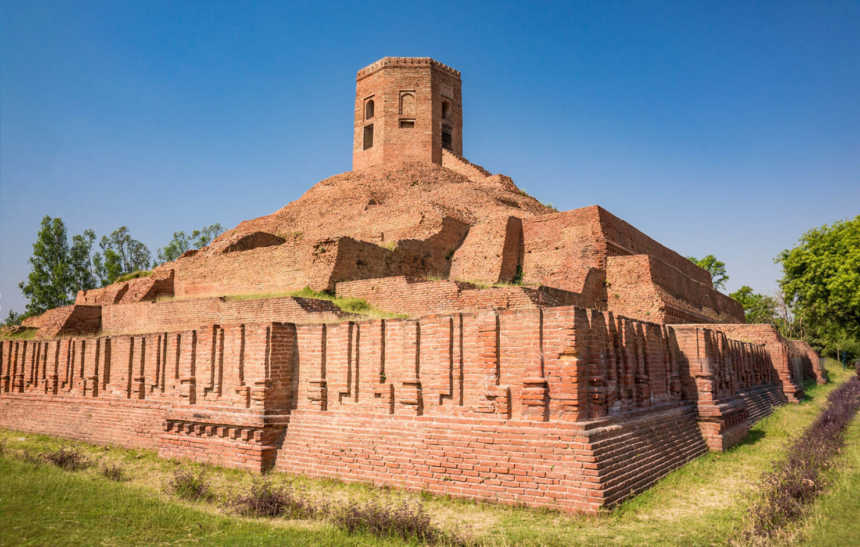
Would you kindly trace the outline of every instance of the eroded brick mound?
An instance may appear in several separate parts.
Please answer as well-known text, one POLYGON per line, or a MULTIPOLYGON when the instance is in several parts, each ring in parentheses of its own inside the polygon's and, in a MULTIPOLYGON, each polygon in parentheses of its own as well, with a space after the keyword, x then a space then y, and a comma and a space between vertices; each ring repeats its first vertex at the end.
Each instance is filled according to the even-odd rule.
POLYGON ((210 247, 214 251, 240 234, 262 231, 286 238, 298 237, 307 241, 344 236, 371 242, 391 242, 403 239, 425 239, 439 232, 445 216, 470 225, 503 216, 529 217, 553 211, 519 190, 511 183, 503 183, 491 178, 480 182, 438 165, 427 162, 415 162, 389 166, 378 166, 336 175, 317 183, 300 198, 272 214, 243 222, 233 229, 221 235, 210 247))

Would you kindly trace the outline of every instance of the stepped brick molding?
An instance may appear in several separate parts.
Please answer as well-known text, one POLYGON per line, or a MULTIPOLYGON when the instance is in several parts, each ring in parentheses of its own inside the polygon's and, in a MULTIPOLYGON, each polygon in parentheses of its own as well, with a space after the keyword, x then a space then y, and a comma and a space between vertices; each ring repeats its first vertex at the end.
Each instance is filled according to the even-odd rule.
POLYGON ((122 445, 157 448, 160 454, 259 470, 274 466, 294 473, 366 481, 483 499, 588 512, 615 503, 708 449, 724 449, 745 435, 753 406, 772 403, 758 392, 776 395, 780 385, 768 352, 760 345, 733 341, 710 329, 647 323, 572 306, 554 308, 432 315, 415 320, 383 320, 329 324, 257 323, 210 325, 196 329, 153 334, 1 342, 0 356, 0 426, 122 445))

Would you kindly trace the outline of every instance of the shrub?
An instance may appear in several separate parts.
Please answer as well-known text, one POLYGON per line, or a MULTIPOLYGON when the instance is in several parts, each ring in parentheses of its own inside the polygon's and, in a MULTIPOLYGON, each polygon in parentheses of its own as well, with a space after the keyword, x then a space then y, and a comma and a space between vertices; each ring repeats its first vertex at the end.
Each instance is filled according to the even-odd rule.
POLYGON ((82 454, 73 448, 62 448, 42 455, 45 460, 67 471, 76 471, 84 469, 90 466, 91 462, 82 454))
POLYGON ((411 505, 405 502, 396 506, 386 506, 373 501, 363 504, 353 503, 334 513, 332 518, 336 524, 350 533, 361 531, 368 532, 378 537, 399 537, 407 541, 415 539, 427 543, 434 543, 446 540, 445 534, 433 525, 422 504, 411 505))
POLYGON ((185 469, 179 469, 174 474, 172 478, 168 483, 168 491, 183 499, 195 501, 212 499, 213 495, 208 483, 205 478, 203 471, 195 472, 185 469))
POLYGON ((120 482, 126 480, 125 472, 121 466, 109 464, 104 466, 101 470, 101 474, 108 479, 113 481, 120 482))
POLYGON ((830 461, 838 452, 844 441, 842 433, 847 424, 851 421, 860 406, 860 378, 854 377, 829 395, 829 405, 795 443, 790 447, 787 458, 763 479, 763 495, 751 509, 750 514, 751 524, 744 533, 744 540, 751 541, 759 538, 768 539, 785 524, 801 516, 806 507, 824 486, 820 473, 830 465, 830 461))
POLYGON ((236 497, 232 502, 233 509, 241 515, 250 516, 270 517, 283 516, 289 518, 312 518, 320 512, 310 503, 299 496, 295 491, 288 487, 277 487, 266 481, 258 481, 251 486, 246 494, 236 497))

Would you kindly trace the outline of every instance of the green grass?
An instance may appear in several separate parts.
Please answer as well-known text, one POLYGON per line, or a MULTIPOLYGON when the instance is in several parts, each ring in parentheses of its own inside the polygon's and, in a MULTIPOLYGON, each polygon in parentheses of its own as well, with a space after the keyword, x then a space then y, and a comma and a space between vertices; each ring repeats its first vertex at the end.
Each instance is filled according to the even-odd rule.
POLYGON ((19 331, 14 333, 10 332, 7 330, 0 330, 0 339, 25 340, 34 339, 38 333, 38 329, 34 328, 24 328, 19 331))
POLYGON ((343 312, 355 314, 370 318, 381 318, 385 319, 400 318, 407 318, 408 316, 404 314, 392 313, 376 309, 363 299, 355 298, 338 297, 330 293, 323 291, 314 291, 310 287, 306 287, 299 291, 275 293, 245 294, 224 296, 225 300, 230 301, 238 301, 268 298, 289 297, 297 297, 311 299, 330 301, 343 312))
MULTIPOLYGON (((33 544, 92 543, 126 544, 198 542, 220 544, 325 544, 376 543, 375 539, 364 535, 348 536, 326 520, 245 519, 225 512, 222 502, 251 485, 258 476, 244 471, 158 459, 153 452, 99 446, 49 437, 0 430, 0 443, 6 443, 6 456, 0 458, 0 545, 29 541, 33 544), (208 502, 185 503, 165 492, 165 486, 177 469, 204 470, 216 499, 208 502), (48 465, 37 466, 21 461, 21 453, 45 453, 63 446, 74 446, 96 465, 80 472, 67 472, 48 465), (129 480, 118 484, 100 474, 105 465, 120 465, 129 480)), ((725 542, 744 521, 745 512, 756 493, 758 479, 784 456, 786 447, 811 423, 826 404, 826 396, 853 373, 828 360, 832 384, 809 387, 807 401, 778 408, 774 414, 755 425, 744 443, 726 452, 708 454, 671 473, 652 488, 614 509, 595 516, 570 515, 552 511, 498 505, 332 480, 318 480, 278 472, 268 475, 275 485, 288 485, 311 500, 340 504, 372 500, 388 503, 420 500, 436 525, 446 531, 468 536, 485 545, 707 545, 725 542)), ((832 468, 833 485, 816 503, 808 524, 799 525, 795 535, 817 545, 850 544, 856 528, 860 427, 855 419, 839 466, 832 468)))
POLYGON ((138 270, 120 276, 115 279, 114 283, 128 281, 134 279, 146 277, 150 277, 152 274, 152 270, 138 270))
POLYGON ((214 513, 202 505, 186 504, 168 500, 149 489, 117 483, 87 473, 63 471, 47 464, 38 465, 0 457, 0 512, 3 524, 0 528, 0 545, 96 545, 100 544, 155 545, 200 543, 210 545, 368 545, 377 543, 374 538, 363 536, 349 536, 333 526, 309 526, 300 522, 281 521, 277 525, 214 513))

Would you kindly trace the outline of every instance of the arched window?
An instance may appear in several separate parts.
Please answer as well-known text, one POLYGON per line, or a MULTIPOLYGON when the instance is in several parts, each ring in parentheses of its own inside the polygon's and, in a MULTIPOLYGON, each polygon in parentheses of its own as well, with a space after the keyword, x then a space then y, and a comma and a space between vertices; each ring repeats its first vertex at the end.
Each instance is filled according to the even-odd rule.
POLYGON ((400 101, 400 115, 407 117, 414 117, 416 105, 415 104, 415 95, 411 92, 401 92, 400 101))
POLYGON ((374 101, 371 99, 366 102, 365 107, 365 119, 368 120, 373 118, 374 114, 374 101))

